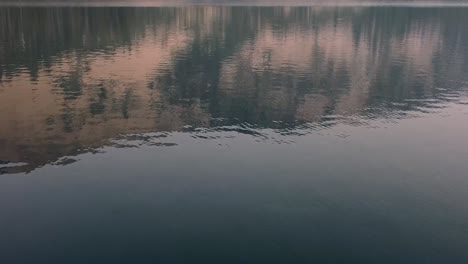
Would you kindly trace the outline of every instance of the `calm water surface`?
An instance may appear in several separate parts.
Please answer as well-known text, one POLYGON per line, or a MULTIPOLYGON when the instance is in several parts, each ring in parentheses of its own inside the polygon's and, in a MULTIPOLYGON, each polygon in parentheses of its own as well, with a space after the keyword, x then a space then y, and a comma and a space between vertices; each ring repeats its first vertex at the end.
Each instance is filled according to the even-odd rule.
POLYGON ((267 7, 189 6, 181 7, 124 8, 100 7, 0 7, 0 263, 306 263, 468 263, 468 8, 360 7, 267 7))

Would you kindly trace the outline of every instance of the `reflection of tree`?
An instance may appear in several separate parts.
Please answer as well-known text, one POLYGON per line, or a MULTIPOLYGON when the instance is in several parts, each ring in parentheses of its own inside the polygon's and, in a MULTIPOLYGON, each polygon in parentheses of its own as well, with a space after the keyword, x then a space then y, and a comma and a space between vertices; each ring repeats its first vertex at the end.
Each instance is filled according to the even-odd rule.
MULTIPOLYGON (((158 76, 158 85, 170 104, 185 104, 194 99, 200 99, 212 116, 270 126, 277 120, 295 124, 297 107, 308 98, 323 98, 319 96, 305 96, 309 94, 319 94, 327 98, 323 111, 354 114, 371 106, 393 101, 400 102, 405 99, 415 97, 437 96, 438 90, 433 89, 435 71, 434 58, 440 58, 441 41, 460 37, 460 31, 453 31, 454 35, 442 36, 442 27, 446 27, 445 16, 454 15, 452 10, 440 9, 365 8, 361 9, 265 8, 246 8, 239 12, 234 7, 227 16, 217 17, 218 24, 224 24, 223 31, 213 31, 210 38, 195 38, 188 52, 177 58, 175 65, 165 77, 158 76), (286 53, 290 49, 297 57, 286 53)), ((462 17, 460 13, 455 13, 456 17, 462 17)), ((464 72, 458 71, 459 78, 464 72)))
POLYGON ((74 50, 80 52, 100 51, 111 52, 118 46, 126 46, 131 47, 132 43, 144 37, 147 24, 152 24, 162 28, 175 13, 166 10, 156 9, 114 8, 0 8, 0 37, 2 41, 0 45, 0 59, 2 63, 0 68, 3 74, 8 74, 22 67, 26 67, 33 77, 37 77, 39 67, 49 67, 54 62, 55 56, 61 56, 61 52, 74 50))
POLYGON ((26 156, 29 163, 42 164, 84 148, 101 146, 103 140, 125 133, 180 130, 183 126, 204 127, 227 125, 251 125, 270 128, 294 128, 305 123, 317 122, 325 126, 332 125, 335 118, 364 114, 368 117, 385 117, 394 108, 402 113, 428 103, 416 100, 409 103, 406 99, 443 98, 444 94, 440 87, 453 92, 458 88, 456 81, 463 80, 468 59, 466 29, 460 26, 467 23, 464 10, 448 9, 378 8, 187 7, 175 8, 0 8, 0 78, 2 82, 0 109, 10 109, 19 104, 27 115, 13 116, 4 110, 1 117, 7 124, 0 134, 9 153, 0 153, 0 159, 21 161, 26 156), (39 99, 28 97, 32 92, 26 87, 35 85, 39 99))
POLYGON ((83 84, 82 81, 82 76, 80 72, 81 71, 76 71, 70 74, 71 75, 61 77, 58 81, 58 86, 63 89, 63 92, 65 99, 69 100, 78 98, 82 93, 81 89, 83 84))
POLYGON ((90 105, 90 113, 93 115, 97 115, 102 114, 105 112, 106 108, 106 104, 105 103, 107 98, 107 91, 105 87, 101 84, 98 89, 97 98, 91 98, 92 101, 90 105))

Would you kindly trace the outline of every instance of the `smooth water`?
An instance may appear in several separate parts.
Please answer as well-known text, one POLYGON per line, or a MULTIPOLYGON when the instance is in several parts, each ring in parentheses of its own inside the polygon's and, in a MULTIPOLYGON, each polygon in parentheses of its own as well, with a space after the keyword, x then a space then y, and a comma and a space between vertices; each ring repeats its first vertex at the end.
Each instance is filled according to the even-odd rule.
POLYGON ((124 8, 56 7, 0 8, 0 254, 0 263, 100 263, 468 263, 468 8, 360 7, 267 7, 187 6, 183 7, 124 8))

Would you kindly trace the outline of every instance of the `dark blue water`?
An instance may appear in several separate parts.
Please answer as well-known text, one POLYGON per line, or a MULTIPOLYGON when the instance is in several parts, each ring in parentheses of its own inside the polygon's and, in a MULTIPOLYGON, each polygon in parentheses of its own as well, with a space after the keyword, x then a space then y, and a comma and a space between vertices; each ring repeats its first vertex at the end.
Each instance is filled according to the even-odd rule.
POLYGON ((0 7, 0 263, 70 263, 438 263, 468 264, 468 26, 468 9, 463 7, 345 6, 280 7, 192 6, 168 7, 0 7))

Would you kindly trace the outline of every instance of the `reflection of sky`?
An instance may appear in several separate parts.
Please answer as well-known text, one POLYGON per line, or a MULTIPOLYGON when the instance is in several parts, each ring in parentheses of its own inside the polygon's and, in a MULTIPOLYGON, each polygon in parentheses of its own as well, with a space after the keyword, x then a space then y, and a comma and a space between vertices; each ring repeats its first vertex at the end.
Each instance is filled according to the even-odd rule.
MULTIPOLYGON (((467 108, 453 105, 435 114, 425 115, 421 118, 400 120, 396 123, 384 123, 378 120, 369 121, 369 127, 339 125, 320 133, 284 137, 269 130, 263 131, 271 140, 235 133, 228 138, 217 139, 230 133, 206 133, 211 139, 196 137, 192 134, 175 132, 164 138, 154 138, 154 143, 163 142, 178 144, 172 147, 141 145, 137 148, 125 148, 103 147, 100 154, 84 154, 73 158, 79 161, 67 166, 47 165, 26 175, 10 177, 6 175, 0 176, 0 205, 7 214, 1 220, 2 226, 10 223, 7 234, 13 234, 22 240, 0 240, 9 255, 14 255, 19 244, 23 250, 42 249, 35 251, 40 258, 48 247, 70 253, 76 244, 61 243, 57 245, 50 241, 61 241, 76 236, 76 229, 80 230, 80 243, 88 245, 97 238, 105 239, 118 230, 118 240, 125 245, 125 253, 136 247, 139 256, 142 246, 149 242, 145 238, 149 236, 164 240, 165 251, 157 256, 171 254, 182 243, 200 243, 197 234, 217 244, 225 239, 244 245, 246 234, 252 237, 264 237, 273 232, 275 236, 264 240, 288 241, 289 246, 299 246, 304 240, 317 243, 319 249, 328 248, 323 242, 326 238, 356 252, 367 252, 374 245, 373 252, 379 252, 384 244, 408 253, 401 255, 389 254, 389 258, 397 261, 435 246, 441 249, 430 259, 441 260, 453 257, 454 263, 464 256, 464 247, 468 196, 466 179, 468 147, 465 137, 467 108), (341 244, 343 234, 351 234, 353 242, 356 238, 364 243, 341 244), (282 139, 288 140, 279 144, 271 144, 282 139), (346 138, 337 135, 346 134, 346 138)), ((263 239, 255 246, 267 256, 275 254, 263 239)), ((98 252, 115 252, 112 243, 103 243, 98 252)), ((94 252, 95 247, 80 247, 80 257, 85 252, 94 252)), ((210 251, 196 251, 201 255, 214 253, 210 251)))

